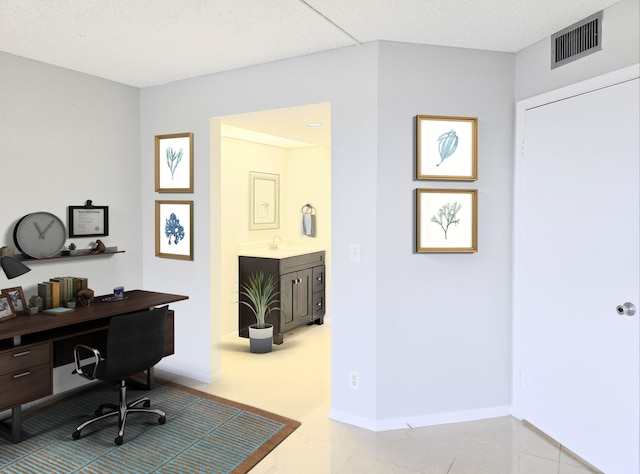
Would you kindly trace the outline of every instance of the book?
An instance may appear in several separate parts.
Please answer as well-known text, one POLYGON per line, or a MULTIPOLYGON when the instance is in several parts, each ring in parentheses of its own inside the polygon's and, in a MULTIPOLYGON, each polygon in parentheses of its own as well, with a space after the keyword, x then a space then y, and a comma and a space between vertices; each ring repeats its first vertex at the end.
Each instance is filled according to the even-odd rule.
POLYGON ((41 311, 45 314, 53 315, 57 315, 66 314, 74 311, 76 310, 72 308, 62 307, 54 307, 56 308, 51 308, 41 311))
POLYGON ((52 296, 51 307, 54 308, 61 306, 62 296, 62 290, 60 281, 55 279, 50 279, 51 286, 52 290, 52 296))
POLYGON ((48 309, 52 307, 52 286, 50 282, 44 282, 38 284, 38 296, 42 297, 43 303, 43 309, 48 309))

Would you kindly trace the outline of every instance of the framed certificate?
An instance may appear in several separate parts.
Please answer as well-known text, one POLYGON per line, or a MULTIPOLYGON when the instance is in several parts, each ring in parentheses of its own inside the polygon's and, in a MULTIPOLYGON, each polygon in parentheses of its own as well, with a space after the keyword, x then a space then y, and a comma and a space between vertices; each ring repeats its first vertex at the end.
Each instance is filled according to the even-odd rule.
POLYGON ((84 206, 69 206, 68 216, 69 224, 69 238, 76 237, 108 236, 109 224, 109 219, 108 206, 93 206, 90 201, 84 206))

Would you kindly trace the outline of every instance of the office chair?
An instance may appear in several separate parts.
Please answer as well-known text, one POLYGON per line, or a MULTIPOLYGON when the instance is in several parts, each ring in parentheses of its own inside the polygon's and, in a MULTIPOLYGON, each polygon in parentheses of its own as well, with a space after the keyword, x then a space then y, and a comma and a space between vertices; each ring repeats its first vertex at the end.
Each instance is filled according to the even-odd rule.
POLYGON ((121 445, 123 441, 125 422, 130 413, 144 412, 159 415, 158 424, 166 423, 166 415, 163 411, 150 408, 150 401, 147 396, 127 404, 127 392, 126 379, 152 367, 161 360, 164 354, 164 341, 165 319, 168 306, 159 308, 111 317, 107 335, 106 357, 103 358, 97 349, 84 345, 77 345, 74 350, 75 368, 74 372, 90 380, 118 381, 120 385, 119 392, 119 405, 111 404, 103 404, 94 413, 95 417, 79 425, 73 433, 73 439, 79 439, 84 428, 90 424, 112 416, 119 416, 118 434, 114 441, 116 445, 121 445), (144 408, 135 408, 142 403, 144 408), (83 355, 86 360, 83 365, 82 359, 83 355), (112 410, 104 414, 105 409, 112 410))

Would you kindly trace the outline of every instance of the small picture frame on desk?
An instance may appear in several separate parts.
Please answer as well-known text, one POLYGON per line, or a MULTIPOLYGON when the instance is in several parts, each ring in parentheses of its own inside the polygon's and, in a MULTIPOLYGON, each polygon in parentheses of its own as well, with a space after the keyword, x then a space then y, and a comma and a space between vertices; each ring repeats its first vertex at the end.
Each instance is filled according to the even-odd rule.
POLYGON ((13 318, 17 316, 15 312, 8 296, 4 295, 0 295, 0 322, 13 318))
POLYGON ((3 289, 0 296, 5 296, 9 298, 9 301, 13 308, 16 315, 24 314, 28 313, 27 305, 22 287, 16 287, 12 288, 3 289))

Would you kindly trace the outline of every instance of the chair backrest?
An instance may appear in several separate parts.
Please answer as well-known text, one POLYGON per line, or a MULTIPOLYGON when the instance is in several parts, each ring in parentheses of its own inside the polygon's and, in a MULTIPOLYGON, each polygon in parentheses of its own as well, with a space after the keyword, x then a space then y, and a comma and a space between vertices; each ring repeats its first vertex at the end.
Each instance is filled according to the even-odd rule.
POLYGON ((168 306, 111 317, 108 331, 106 359, 98 370, 97 377, 104 380, 121 380, 136 374, 157 364, 162 358, 164 354, 164 340, 165 322, 168 306))

